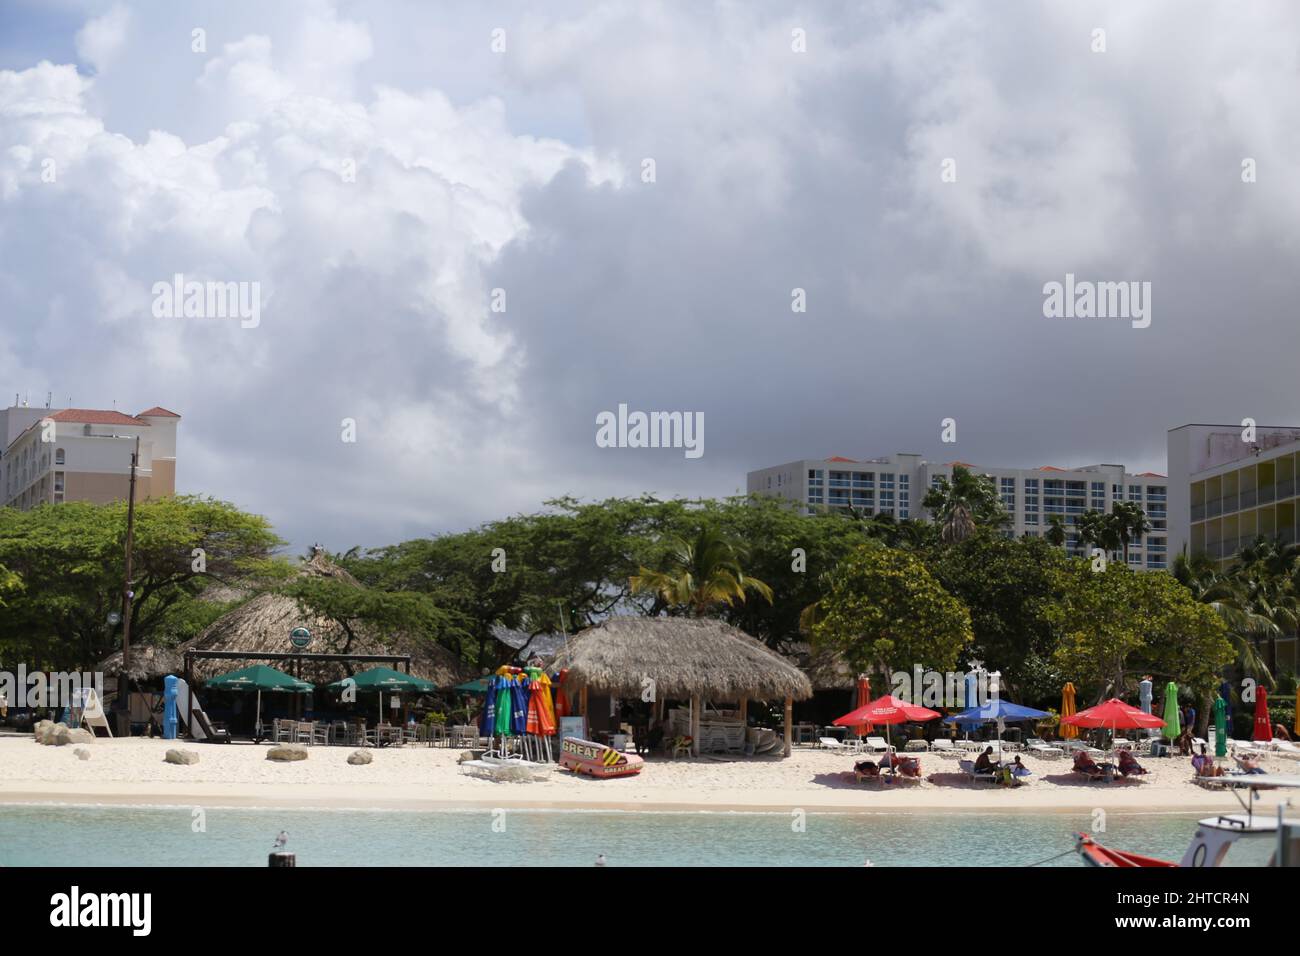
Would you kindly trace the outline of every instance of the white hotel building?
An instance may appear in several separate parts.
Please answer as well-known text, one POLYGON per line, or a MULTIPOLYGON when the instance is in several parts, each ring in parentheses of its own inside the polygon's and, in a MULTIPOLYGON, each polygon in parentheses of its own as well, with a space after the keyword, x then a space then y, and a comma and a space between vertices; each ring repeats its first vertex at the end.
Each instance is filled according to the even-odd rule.
POLYGON ((1169 565, 1169 541, 1167 503, 1169 480, 1155 473, 1129 474, 1122 465, 1101 464, 1071 469, 1048 466, 1033 469, 993 468, 957 462, 932 463, 915 454, 899 454, 860 461, 842 457, 796 461, 747 473, 747 492, 797 501, 808 513, 821 509, 853 506, 869 514, 887 513, 897 518, 930 518, 921 503, 928 489, 942 477, 950 478, 955 464, 992 479, 1010 519, 1003 532, 1010 536, 1045 535, 1051 514, 1065 518, 1068 549, 1078 548, 1072 525, 1078 516, 1089 510, 1108 512, 1116 501, 1138 503, 1145 511, 1153 530, 1130 545, 1128 562, 1135 569, 1166 569, 1169 565))

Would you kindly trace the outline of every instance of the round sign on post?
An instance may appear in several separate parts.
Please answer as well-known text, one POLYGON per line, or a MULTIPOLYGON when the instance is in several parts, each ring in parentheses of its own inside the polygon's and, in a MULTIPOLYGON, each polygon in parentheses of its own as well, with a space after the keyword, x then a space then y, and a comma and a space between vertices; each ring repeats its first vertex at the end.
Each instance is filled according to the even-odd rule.
POLYGON ((295 648, 302 649, 308 646, 311 641, 311 633, 307 628, 299 626, 292 629, 289 636, 292 644, 295 648))
POLYGON ((114 611, 108 614, 107 619, 107 623, 111 626, 115 626, 121 622, 121 616, 118 612, 114 611))

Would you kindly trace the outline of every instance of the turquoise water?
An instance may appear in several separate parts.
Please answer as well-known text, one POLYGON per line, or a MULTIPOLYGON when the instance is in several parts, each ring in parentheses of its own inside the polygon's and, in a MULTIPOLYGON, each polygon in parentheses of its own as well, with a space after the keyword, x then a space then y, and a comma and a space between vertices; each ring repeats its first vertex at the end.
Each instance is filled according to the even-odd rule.
MULTIPOLYGON (((1081 814, 991 815, 871 814, 808 814, 803 832, 796 832, 789 814, 513 811, 356 811, 352 810, 207 808, 200 833, 190 807, 24 806, 0 806, 0 866, 264 866, 276 834, 285 829, 299 866, 592 865, 600 853, 610 866, 861 866, 865 861, 890 866, 1023 865, 1039 862, 1071 848, 1073 832, 1090 827, 1091 819, 1081 814)), ((1110 814, 1102 841, 1136 852, 1177 860, 1190 841, 1195 815, 1110 814)), ((1071 853, 1048 865, 1078 866, 1080 861, 1071 853)))

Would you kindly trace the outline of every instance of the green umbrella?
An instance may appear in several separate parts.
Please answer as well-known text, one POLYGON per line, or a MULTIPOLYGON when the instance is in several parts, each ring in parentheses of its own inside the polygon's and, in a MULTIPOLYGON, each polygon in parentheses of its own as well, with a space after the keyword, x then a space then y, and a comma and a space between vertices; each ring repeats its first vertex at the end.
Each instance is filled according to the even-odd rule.
POLYGON ((257 711, 255 727, 255 737, 261 739, 261 695, 263 691, 278 692, 306 693, 314 690, 314 684, 297 679, 286 673, 266 665, 259 664, 239 669, 216 677, 206 682, 206 686, 210 689, 257 692, 257 711))
POLYGON ((1215 742, 1215 757, 1226 757, 1227 751, 1226 704, 1222 697, 1216 697, 1214 704, 1215 726, 1216 737, 1215 742))
POLYGON ((397 694, 404 693, 433 693, 437 688, 433 683, 417 676, 401 672, 385 667, 375 667, 332 683, 328 687, 333 690, 341 690, 347 686, 350 681, 357 691, 368 693, 373 692, 379 694, 380 723, 383 721, 383 693, 397 694))
POLYGON ((1167 737, 1172 741, 1178 737, 1182 732, 1179 713, 1178 696, 1178 689, 1175 682, 1169 681, 1166 686, 1165 691, 1164 724, 1163 735, 1167 737))
POLYGON ((495 733, 504 736, 510 734, 512 704, 510 688, 510 681, 501 679, 499 688, 497 692, 497 698, 495 710, 495 733))
POLYGON ((467 681, 454 687, 454 691, 473 694, 485 694, 489 687, 488 678, 484 677, 467 681))

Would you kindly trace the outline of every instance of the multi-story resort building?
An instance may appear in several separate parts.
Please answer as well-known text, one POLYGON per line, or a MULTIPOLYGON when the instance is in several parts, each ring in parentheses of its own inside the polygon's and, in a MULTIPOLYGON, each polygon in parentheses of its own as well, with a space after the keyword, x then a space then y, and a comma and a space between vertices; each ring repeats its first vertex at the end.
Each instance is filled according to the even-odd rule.
POLYGON ((1189 554, 1204 553, 1223 562, 1232 558, 1243 546, 1260 535, 1294 544, 1298 535, 1297 476, 1300 465, 1300 428, 1256 426, 1252 433, 1241 425, 1216 425, 1190 424, 1169 430, 1167 438, 1171 515, 1170 544, 1176 554, 1185 549, 1189 554))
POLYGON ((0 412, 0 437, 5 442, 0 455, 0 506, 26 510, 43 503, 78 501, 105 503, 128 498, 131 457, 139 438, 136 493, 138 501, 167 496, 175 493, 176 437, 180 415, 156 406, 133 416, 110 410, 34 408, 16 405, 0 412))
POLYGON ((1010 520, 1003 530, 1009 536, 1046 535, 1052 514, 1063 517, 1067 535, 1066 548, 1078 551, 1078 540, 1073 527, 1077 517, 1090 510, 1109 512, 1114 502, 1127 501, 1141 505, 1153 530, 1130 544, 1128 562, 1135 569, 1163 569, 1168 567, 1167 478, 1154 473, 1130 474, 1120 465, 1101 464, 1071 469, 1048 466, 1032 469, 986 467, 957 462, 939 464, 926 461, 919 454, 899 454, 860 461, 842 457, 796 461, 747 473, 747 492, 784 498, 798 503, 809 513, 820 509, 853 507, 869 514, 888 514, 900 519, 929 517, 922 504, 926 491, 943 477, 951 478, 954 466, 961 465, 978 475, 986 475, 994 482, 1010 520))

